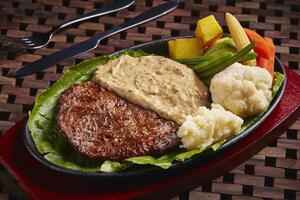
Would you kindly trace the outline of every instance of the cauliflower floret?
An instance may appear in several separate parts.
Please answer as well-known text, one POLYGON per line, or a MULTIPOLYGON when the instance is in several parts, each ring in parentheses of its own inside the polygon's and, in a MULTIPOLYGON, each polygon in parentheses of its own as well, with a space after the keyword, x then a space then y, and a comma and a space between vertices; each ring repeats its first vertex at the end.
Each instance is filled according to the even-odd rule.
POLYGON ((253 116, 265 110, 268 106, 271 100, 272 94, 271 90, 272 84, 272 77, 267 70, 259 67, 250 66, 246 66, 239 63, 235 63, 219 73, 215 75, 211 81, 210 90, 212 99, 214 103, 221 104, 225 109, 230 111, 241 117, 246 117, 253 116))
POLYGON ((212 104, 211 110, 205 107, 199 107, 197 116, 187 116, 185 121, 179 129, 177 133, 178 137, 180 137, 183 144, 182 147, 189 149, 198 149, 202 150, 214 143, 221 140, 229 137, 239 132, 244 121, 241 118, 230 112, 225 110, 221 105, 216 104, 212 104))

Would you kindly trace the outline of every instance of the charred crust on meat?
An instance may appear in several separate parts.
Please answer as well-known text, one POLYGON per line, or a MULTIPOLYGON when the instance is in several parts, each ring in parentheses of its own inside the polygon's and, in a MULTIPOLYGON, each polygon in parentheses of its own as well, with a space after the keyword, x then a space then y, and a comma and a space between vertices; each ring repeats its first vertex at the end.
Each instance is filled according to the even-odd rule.
POLYGON ((181 140, 177 137, 176 133, 179 127, 177 123, 162 118, 152 111, 144 109, 122 98, 102 87, 93 81, 90 81, 82 84, 75 84, 64 91, 58 99, 57 110, 57 122, 61 133, 73 147, 77 151, 82 155, 94 160, 122 160, 131 157, 150 155, 158 156, 162 155, 168 151, 178 147, 181 140))

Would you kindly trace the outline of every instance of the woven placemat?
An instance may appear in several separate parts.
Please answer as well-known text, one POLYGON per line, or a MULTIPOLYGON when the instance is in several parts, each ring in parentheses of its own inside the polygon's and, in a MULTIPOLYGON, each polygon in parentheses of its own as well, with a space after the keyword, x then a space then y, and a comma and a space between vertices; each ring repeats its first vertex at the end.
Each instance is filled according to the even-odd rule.
MULTIPOLYGON (((195 23, 197 19, 213 13, 227 33, 228 29, 225 25, 224 12, 228 11, 235 14, 244 27, 250 27, 262 35, 268 36, 274 39, 277 55, 283 63, 298 72, 300 59, 299 53, 300 43, 299 37, 300 33, 300 1, 292 0, 255 0, 249 1, 187 0, 174 12, 157 20, 132 29, 103 41, 99 47, 95 50, 36 74, 16 79, 7 77, 8 71, 18 68, 22 65, 81 41, 85 40, 94 35, 109 29, 113 26, 123 22, 127 19, 162 2, 162 0, 138 0, 129 9, 78 25, 56 34, 46 48, 35 50, 22 50, 14 48, 0 47, 0 131, 2 132, 13 126, 15 122, 24 116, 32 107, 35 96, 56 81, 68 67, 83 60, 106 54, 137 44, 165 37, 189 34, 193 33, 195 29, 195 23)), ((288 131, 258 154, 240 166, 215 180, 186 194, 182 194, 180 199, 265 199, 273 198, 284 199, 300 199, 300 121, 298 120, 288 131)), ((21 38, 30 35, 30 32, 43 32, 71 17, 85 13, 94 9, 99 8, 112 1, 102 0, 5 0, 0 2, 0 27, 1 35, 21 38)), ((0 166, 0 199, 26 199, 26 195, 10 175, 0 166)))

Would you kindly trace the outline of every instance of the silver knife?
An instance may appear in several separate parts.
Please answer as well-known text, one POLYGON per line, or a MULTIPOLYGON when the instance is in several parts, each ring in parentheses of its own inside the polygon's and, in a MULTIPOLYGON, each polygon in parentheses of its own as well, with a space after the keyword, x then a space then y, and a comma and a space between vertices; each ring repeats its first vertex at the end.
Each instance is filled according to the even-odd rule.
POLYGON ((14 77, 18 77, 38 72, 49 68, 54 65, 74 57, 85 53, 96 48, 101 40, 121 32, 139 25, 150 21, 162 16, 176 9, 180 1, 173 0, 166 3, 162 4, 147 11, 129 20, 122 24, 115 26, 111 29, 101 34, 99 34, 85 41, 72 46, 44 57, 34 62, 25 65, 21 68, 15 71, 10 71, 8 76, 14 77))

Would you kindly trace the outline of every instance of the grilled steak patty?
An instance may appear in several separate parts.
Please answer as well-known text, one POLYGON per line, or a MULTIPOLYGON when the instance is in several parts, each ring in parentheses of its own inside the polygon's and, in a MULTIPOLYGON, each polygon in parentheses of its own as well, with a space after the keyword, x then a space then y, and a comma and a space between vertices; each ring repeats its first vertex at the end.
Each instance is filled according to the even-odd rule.
POLYGON ((92 159, 111 160, 120 160, 131 157, 149 155, 162 155, 168 150, 172 149, 178 146, 180 141, 176 134, 179 127, 177 123, 159 117, 155 112, 144 109, 123 99, 94 82, 90 81, 82 84, 75 84, 61 94, 57 105, 58 109, 57 120, 59 128, 61 132, 73 147, 75 149, 82 154, 92 159))

